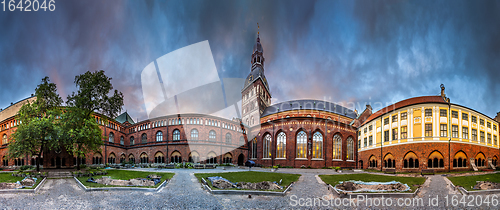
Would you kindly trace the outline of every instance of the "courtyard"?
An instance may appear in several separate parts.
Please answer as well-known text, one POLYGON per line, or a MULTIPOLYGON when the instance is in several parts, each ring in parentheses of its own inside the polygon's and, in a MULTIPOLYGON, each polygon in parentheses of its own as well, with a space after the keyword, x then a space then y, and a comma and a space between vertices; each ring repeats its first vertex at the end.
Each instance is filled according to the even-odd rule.
MULTIPOLYGON (((134 169, 150 173, 167 172, 176 173, 164 188, 157 192, 145 192, 128 190, 122 191, 104 191, 86 192, 79 187, 73 178, 61 179, 49 179, 37 193, 1 194, 0 199, 1 208, 16 209, 94 209, 98 208, 115 209, 192 209, 196 208, 205 209, 277 209, 302 208, 307 209, 346 208, 398 208, 398 198, 388 198, 382 203, 369 203, 362 198, 353 198, 351 203, 335 205, 335 199, 339 200, 337 195, 332 193, 318 175, 341 174, 345 176, 356 172, 358 176, 373 176, 373 174, 365 172, 344 171, 340 173, 327 169, 280 169, 275 173, 298 174, 302 175, 285 196, 258 196, 252 195, 250 199, 248 195, 214 195, 209 193, 203 188, 194 173, 212 173, 241 172, 248 171, 248 169, 231 168, 226 170, 220 169, 161 169, 147 168, 149 169, 134 169), (391 205, 382 207, 382 205, 392 204, 391 205)), ((405 209, 428 209, 445 208, 449 209, 454 207, 451 203, 451 197, 455 196, 461 198, 460 192, 453 189, 448 181, 441 175, 432 175, 428 177, 415 197, 423 201, 422 206, 405 206, 405 209), (436 197, 437 206, 428 202, 436 197), (448 196, 448 206, 447 201, 445 196, 448 196)), ((482 203, 478 209, 490 209, 495 207, 482 203)), ((252 168, 252 171, 258 171, 269 172, 270 169, 252 168)), ((459 204, 456 209, 464 209, 459 204)))

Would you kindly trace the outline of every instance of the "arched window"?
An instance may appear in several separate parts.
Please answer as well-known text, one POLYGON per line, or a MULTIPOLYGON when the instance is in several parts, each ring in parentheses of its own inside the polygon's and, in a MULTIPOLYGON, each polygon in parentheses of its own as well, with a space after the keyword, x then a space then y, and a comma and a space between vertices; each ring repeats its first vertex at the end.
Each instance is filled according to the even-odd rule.
POLYGON ((155 162, 153 163, 165 163, 165 158, 162 152, 157 152, 155 155, 154 160, 155 162))
POLYGON ((369 159, 369 167, 374 168, 378 167, 378 162, 376 157, 372 155, 369 159))
POLYGON ((475 158, 475 162, 477 167, 483 167, 487 166, 485 164, 485 159, 486 159, 483 153, 478 153, 475 158))
POLYGON ((120 163, 125 163, 126 156, 124 155, 126 154, 122 154, 120 158, 120 163))
POLYGON ((231 153, 227 153, 224 155, 223 162, 224 163, 228 164, 232 163, 232 157, 231 153))
POLYGON ((111 153, 108 158, 108 163, 111 164, 115 164, 116 162, 116 157, 114 153, 111 153))
POLYGON ((2 140, 2 144, 7 144, 7 136, 8 135, 4 134, 2 140))
POLYGON ((337 160, 341 160, 342 158, 342 140, 340 136, 341 135, 336 134, 333 138, 333 159, 337 160))
POLYGON ((313 136, 313 158, 321 159, 323 156, 322 157, 323 145, 323 137, 321 133, 319 132, 315 132, 313 136))
POLYGON ((352 137, 349 137, 347 140, 347 160, 354 160, 354 143, 352 137))
POLYGON ((196 129, 192 129, 191 132, 191 140, 198 140, 198 136, 200 136, 198 134, 198 130, 196 129))
POLYGON ((252 142, 252 151, 251 156, 252 154, 251 158, 253 159, 256 159, 257 157, 257 141, 255 138, 252 142))
POLYGON ((189 155, 189 162, 195 163, 199 163, 200 162, 200 158, 198 153, 196 151, 192 151, 189 155))
POLYGON ((175 151, 171 153, 171 163, 181 163, 182 161, 181 153, 177 151, 175 151))
POLYGON ((140 156, 140 163, 146 164, 144 163, 149 163, 148 155, 146 153, 142 153, 140 156))
POLYGON ((209 141, 216 141, 216 132, 213 130, 212 129, 209 133, 209 141))
POLYGON ((147 135, 145 132, 143 135, 142 133, 141 139, 141 143, 147 143, 147 135))
POLYGON ((444 168, 444 163, 443 156, 437 151, 434 152, 430 154, 428 159, 428 163, 427 167, 430 168, 444 168))
POLYGON ((130 137, 130 145, 134 145, 135 141, 134 143, 134 137, 132 137, 134 136, 130 137))
POLYGON ((227 133, 226 136, 226 143, 229 144, 232 142, 232 137, 230 133, 227 133))
POLYGON ((461 151, 455 154, 453 162, 453 167, 456 168, 462 168, 467 167, 467 157, 465 153, 461 151))
POLYGON ((102 164, 102 155, 100 153, 96 153, 95 155, 94 153, 92 164, 102 164))
POLYGON ((409 169, 415 168, 419 168, 419 163, 418 158, 415 153, 411 152, 408 152, 405 156, 403 162, 403 168, 411 168, 409 169))
POLYGON ((111 131, 111 133, 109 133, 109 142, 114 142, 114 135, 111 131))
POLYGON ((134 163, 135 163, 135 156, 132 154, 130 154, 128 158, 129 160, 129 162, 134 163))
POLYGON ((173 132, 173 138, 171 138, 175 141, 179 141, 180 139, 180 131, 177 129, 176 128, 173 132))
POLYGON ((271 158, 271 144, 272 146, 271 142, 272 142, 271 136, 272 135, 268 134, 264 137, 263 146, 263 158, 271 158))
POLYGON ((307 136, 306 132, 302 131, 300 131, 297 135, 296 142, 296 146, 297 150, 296 154, 296 158, 307 158, 307 152, 306 154, 307 148, 307 136))
POLYGON ((163 133, 160 131, 159 130, 156 134, 156 141, 159 142, 163 141, 163 133))
POLYGON ((123 145, 124 145, 124 138, 122 135, 120 138, 120 144, 123 145))
POLYGON ((217 162, 217 158, 215 152, 210 152, 207 156, 207 160, 205 161, 209 164, 216 164, 217 162))
POLYGON ((276 154, 276 158, 286 158, 286 134, 284 132, 280 132, 277 136, 277 141, 276 154))

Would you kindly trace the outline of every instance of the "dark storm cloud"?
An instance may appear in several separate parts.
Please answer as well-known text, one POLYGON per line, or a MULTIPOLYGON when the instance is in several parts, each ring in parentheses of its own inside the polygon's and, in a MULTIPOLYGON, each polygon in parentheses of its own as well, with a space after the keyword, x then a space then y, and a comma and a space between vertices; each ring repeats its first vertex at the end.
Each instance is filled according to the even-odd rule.
POLYGON ((149 63, 165 54, 194 43, 208 39, 220 77, 246 77, 250 70, 250 55, 256 36, 258 21, 266 60, 265 71, 274 98, 279 101, 303 98, 323 99, 344 104, 355 102, 358 109, 364 109, 364 103, 371 102, 391 103, 414 96, 439 94, 439 85, 443 82, 452 101, 472 108, 491 116, 500 110, 497 105, 500 94, 500 87, 496 81, 500 74, 500 7, 497 1, 372 1, 119 1, 57 1, 56 12, 0 12, 0 71, 4 76, 0 77, 0 108, 30 95, 42 77, 46 75, 59 85, 60 93, 64 97, 74 90, 73 77, 88 70, 104 69, 111 78, 115 87, 125 94, 125 108, 134 118, 145 119, 146 114, 142 96, 140 73, 149 63))

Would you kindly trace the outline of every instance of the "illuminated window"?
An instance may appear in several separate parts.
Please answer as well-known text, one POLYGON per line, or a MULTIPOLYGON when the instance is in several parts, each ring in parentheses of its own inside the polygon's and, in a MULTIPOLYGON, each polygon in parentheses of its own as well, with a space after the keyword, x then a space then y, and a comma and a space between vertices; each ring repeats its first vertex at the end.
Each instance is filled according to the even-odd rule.
POLYGON ((263 146, 263 158, 271 158, 271 148, 272 142, 271 144, 272 140, 270 134, 268 134, 264 137, 263 146))
POLYGON ((432 132, 432 124, 425 124, 425 137, 431 137, 433 135, 432 132))
POLYGON ((392 118, 392 122, 397 122, 398 120, 398 115, 393 115, 392 118))
POLYGON ((442 137, 446 137, 447 135, 447 124, 440 124, 440 136, 442 137))
POLYGON ((277 143, 276 152, 277 158, 286 158, 286 136, 284 132, 280 132, 277 136, 277 143))
POLYGON ((2 140, 2 144, 7 144, 7 136, 8 135, 4 134, 2 140))
POLYGON ((342 140, 340 136, 338 134, 333 137, 333 159, 337 159, 340 160, 342 156, 342 140))
POLYGON ((393 141, 398 139, 398 130, 399 129, 395 128, 393 129, 392 130, 392 139, 393 141))
POLYGON ((403 112, 402 114, 401 112, 401 120, 406 120, 407 118, 407 112, 403 112))
POLYGON ((401 129, 401 139, 406 139, 407 137, 407 126, 402 126, 401 129))
POLYGON ((296 141, 297 153, 296 158, 306 158, 306 153, 307 139, 307 135, 304 131, 300 131, 297 135, 296 141))

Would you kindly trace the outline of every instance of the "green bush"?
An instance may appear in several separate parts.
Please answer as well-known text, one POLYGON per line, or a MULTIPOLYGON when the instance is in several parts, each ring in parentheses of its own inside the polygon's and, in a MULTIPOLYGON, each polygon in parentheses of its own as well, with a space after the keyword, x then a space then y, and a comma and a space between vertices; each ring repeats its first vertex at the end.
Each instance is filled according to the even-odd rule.
POLYGON ((24 165, 20 167, 21 172, 22 171, 35 169, 34 168, 34 167, 30 165, 24 165))

